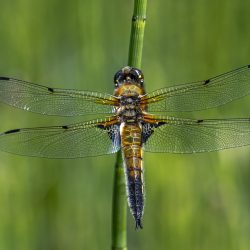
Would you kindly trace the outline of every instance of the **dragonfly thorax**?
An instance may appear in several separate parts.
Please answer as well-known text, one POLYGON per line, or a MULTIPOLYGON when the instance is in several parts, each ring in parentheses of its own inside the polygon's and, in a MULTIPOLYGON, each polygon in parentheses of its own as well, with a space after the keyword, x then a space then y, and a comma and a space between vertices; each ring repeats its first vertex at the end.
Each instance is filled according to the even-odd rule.
POLYGON ((120 122, 130 122, 128 121, 136 122, 141 117, 142 111, 139 104, 140 103, 140 99, 138 95, 130 96, 128 96, 124 95, 120 97, 120 105, 116 113, 120 120, 120 122))
POLYGON ((139 98, 138 94, 134 94, 134 95, 129 96, 131 95, 126 96, 128 95, 122 95, 120 98, 120 104, 124 106, 131 105, 131 107, 133 107, 138 106, 138 105, 140 101, 140 96, 139 98))

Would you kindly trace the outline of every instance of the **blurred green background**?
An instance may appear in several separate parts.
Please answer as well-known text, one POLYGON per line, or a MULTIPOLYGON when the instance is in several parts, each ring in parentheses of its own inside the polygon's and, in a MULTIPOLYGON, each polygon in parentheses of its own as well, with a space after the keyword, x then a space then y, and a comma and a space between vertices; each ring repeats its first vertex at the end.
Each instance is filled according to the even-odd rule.
MULTIPOLYGON (((121 67, 126 65, 133 1, 112 0, 108 1, 94 0, 90 1, 78 0, 65 1, 59 0, 0 0, 0 75, 10 76, 52 87, 84 89, 112 93, 113 89, 113 74, 121 67)), ((250 194, 250 146, 221 152, 191 155, 145 154, 146 204, 144 219, 144 230, 136 232, 131 214, 128 217, 128 249, 211 250, 242 250, 250 248, 250 194)), ((75 160, 52 160, 22 157, 0 152, 0 250, 51 250, 110 249, 111 241, 111 214, 113 171, 115 155, 75 160)), ((149 0, 142 68, 145 73, 147 91, 179 83, 190 82, 207 78, 250 63, 250 0, 215 0, 163 1, 149 0)), ((45 117, 16 109, 0 104, 0 131, 21 127, 42 126, 56 124, 60 125, 88 119, 84 117, 68 118, 45 117)), ((220 118, 249 117, 250 96, 218 109, 192 114, 186 117, 207 118, 220 118)))

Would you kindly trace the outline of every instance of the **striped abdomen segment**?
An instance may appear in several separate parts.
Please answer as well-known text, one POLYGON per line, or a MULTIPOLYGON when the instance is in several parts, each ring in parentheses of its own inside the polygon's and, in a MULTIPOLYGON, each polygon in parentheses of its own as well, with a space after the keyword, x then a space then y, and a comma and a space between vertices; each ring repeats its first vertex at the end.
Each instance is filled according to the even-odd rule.
POLYGON ((142 218, 144 206, 143 180, 142 147, 142 138, 141 129, 139 124, 133 124, 125 123, 120 126, 121 130, 120 132, 121 136, 121 145, 123 157, 124 165, 124 169, 126 178, 127 190, 128 201, 130 209, 136 222, 136 228, 142 228, 141 220, 142 218))

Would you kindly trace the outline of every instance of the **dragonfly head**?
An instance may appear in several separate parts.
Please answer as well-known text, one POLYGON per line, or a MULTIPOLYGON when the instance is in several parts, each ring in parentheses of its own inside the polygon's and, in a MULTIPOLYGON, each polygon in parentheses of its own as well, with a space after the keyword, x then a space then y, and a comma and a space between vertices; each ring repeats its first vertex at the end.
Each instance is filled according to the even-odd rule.
POLYGON ((115 88, 119 88, 122 85, 126 84, 130 84, 137 85, 137 87, 143 87, 144 79, 144 77, 142 71, 136 68, 128 66, 126 66, 117 72, 114 76, 114 80, 115 88))

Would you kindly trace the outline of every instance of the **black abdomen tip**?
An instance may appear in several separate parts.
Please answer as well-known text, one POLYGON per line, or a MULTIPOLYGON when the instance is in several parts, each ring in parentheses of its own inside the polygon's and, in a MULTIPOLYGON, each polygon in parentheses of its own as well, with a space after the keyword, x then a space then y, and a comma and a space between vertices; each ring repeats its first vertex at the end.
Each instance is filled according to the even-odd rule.
POLYGON ((136 221, 136 230, 141 229, 143 229, 142 222, 141 223, 141 218, 137 218, 136 221))

